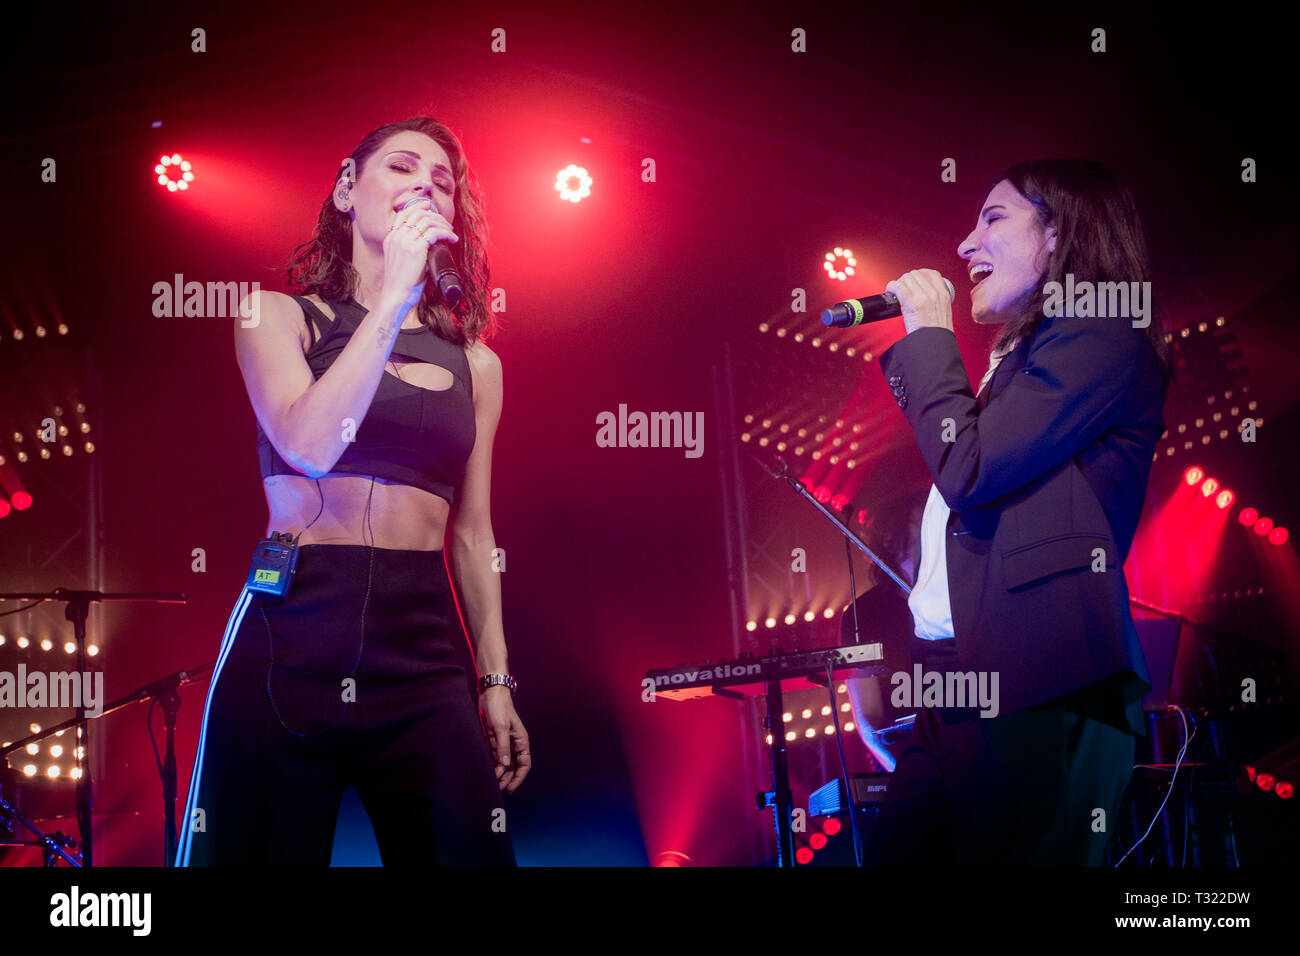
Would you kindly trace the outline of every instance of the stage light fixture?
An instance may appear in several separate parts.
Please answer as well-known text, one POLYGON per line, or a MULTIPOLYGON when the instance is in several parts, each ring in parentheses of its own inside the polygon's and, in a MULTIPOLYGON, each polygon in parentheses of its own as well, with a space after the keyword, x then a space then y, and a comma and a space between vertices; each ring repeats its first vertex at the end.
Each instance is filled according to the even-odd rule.
POLYGON ((180 154, 163 155, 154 168, 158 183, 172 192, 187 190, 195 177, 190 163, 182 158, 180 154))
POLYGON ((835 247, 833 251, 826 253, 823 267, 829 277, 838 281, 844 281, 849 277, 855 274, 857 262, 851 250, 843 247, 835 247))
POLYGON ((1204 470, 1197 466, 1191 466, 1184 471, 1184 479, 1188 486, 1194 486, 1203 479, 1205 475, 1204 470))
POLYGON ((1219 490, 1219 483, 1215 478, 1211 477, 1206 479, 1201 486, 1201 492, 1204 497, 1208 498, 1214 495, 1219 490))
POLYGON ((575 204, 591 194, 591 188, 593 181, 587 170, 574 164, 571 164, 558 172, 555 187, 562 200, 567 200, 575 204))
POLYGON ((1265 517, 1261 517, 1255 523, 1253 527, 1254 532, 1261 537, 1266 536, 1274 529, 1274 523, 1271 518, 1265 517))
POLYGON ((1252 507, 1246 507, 1240 512, 1238 518, 1240 524, 1247 527, 1252 526, 1259 517, 1258 511, 1252 507))
POLYGON ((1221 509, 1227 509, 1232 505, 1235 499, 1235 493, 1229 489, 1224 489, 1216 496, 1215 501, 1216 505, 1221 509))
POLYGON ((1289 538, 1289 531, 1284 527, 1279 526, 1273 528, 1269 533, 1267 540, 1272 544, 1276 546, 1280 546, 1286 543, 1289 538))

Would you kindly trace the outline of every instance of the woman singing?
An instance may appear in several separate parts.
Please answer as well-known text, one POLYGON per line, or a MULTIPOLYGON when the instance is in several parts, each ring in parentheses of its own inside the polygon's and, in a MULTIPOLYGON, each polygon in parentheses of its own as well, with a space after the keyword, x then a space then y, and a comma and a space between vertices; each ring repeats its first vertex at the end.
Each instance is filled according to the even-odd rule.
POLYGON ((384 864, 515 865, 501 791, 514 792, 531 768, 527 734, 513 706, 490 510, 491 454, 502 403, 501 363, 483 341, 491 332, 483 222, 475 187, 459 141, 445 126, 425 116, 373 129, 351 152, 322 206, 315 237, 298 248, 289 271, 300 295, 254 292, 235 324, 236 354, 258 424, 260 464, 269 511, 268 534, 289 533, 297 564, 284 597, 257 589, 253 571, 229 621, 211 680, 176 865, 328 866, 341 794, 353 784, 370 816, 384 864), (442 549, 451 522, 450 563, 480 672, 478 708, 453 654, 457 613, 442 549), (425 272, 431 246, 440 240, 453 244, 465 294, 452 308, 425 272))
POLYGON ((909 602, 927 673, 938 672, 947 688, 971 688, 966 702, 945 698, 916 707, 915 736, 900 756, 866 852, 870 863, 1098 865, 1113 831, 1132 768, 1136 734, 1144 734, 1139 700, 1151 688, 1129 610, 1123 567, 1140 516, 1170 376, 1166 347, 1151 320, 1149 270, 1143 231, 1130 195, 1104 166, 1093 162, 1046 160, 1012 166, 985 195, 974 228, 957 249, 969 268, 973 320, 1002 326, 977 398, 972 392, 953 333, 951 298, 938 271, 909 272, 885 287, 900 299, 907 334, 881 357, 881 367, 934 480, 922 521, 920 570, 909 602), (1092 302, 1061 302, 1060 290, 1093 293, 1092 302))

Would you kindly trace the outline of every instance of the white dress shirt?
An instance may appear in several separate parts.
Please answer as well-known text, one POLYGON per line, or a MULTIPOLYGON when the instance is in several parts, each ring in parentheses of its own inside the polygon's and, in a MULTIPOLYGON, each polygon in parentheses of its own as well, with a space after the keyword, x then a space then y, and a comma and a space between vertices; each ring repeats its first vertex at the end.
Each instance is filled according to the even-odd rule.
MULTIPOLYGON (((915 636, 926 641, 955 638, 946 568, 946 545, 945 538, 950 510, 936 486, 932 484, 923 515, 921 529, 921 562, 915 585, 908 599, 909 608, 912 612, 915 636)), ((991 352, 989 367, 981 380, 977 394, 986 387, 1003 356, 1014 347, 1014 343, 1006 352, 991 352)))

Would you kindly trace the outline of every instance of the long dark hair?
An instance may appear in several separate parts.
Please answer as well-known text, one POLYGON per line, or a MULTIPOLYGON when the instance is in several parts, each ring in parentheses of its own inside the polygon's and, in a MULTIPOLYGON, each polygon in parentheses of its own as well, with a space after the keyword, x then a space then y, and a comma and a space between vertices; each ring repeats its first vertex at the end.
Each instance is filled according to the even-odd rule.
POLYGON ((448 127, 428 116, 421 116, 379 126, 365 135, 339 169, 322 204, 314 237, 297 246, 287 267, 294 291, 299 294, 315 293, 334 300, 345 300, 355 294, 359 277, 352 263, 352 218, 335 207, 332 195, 339 179, 350 174, 359 178, 368 160, 390 136, 403 131, 421 132, 438 142, 448 153, 456 185, 454 192, 454 227, 460 242, 450 245, 462 281, 463 297, 453 310, 447 307, 435 282, 427 280, 416 313, 425 325, 455 344, 473 343, 480 338, 489 339, 497 330, 497 321, 487 302, 489 273, 486 251, 486 225, 482 213, 480 188, 467 163, 460 141, 448 127))
MULTIPOLYGON (((1056 244, 1044 274, 1023 300, 1017 316, 1004 324, 995 344, 995 351, 1002 352, 1030 339, 1044 320, 1043 287, 1049 282, 1065 283, 1065 275, 1073 274, 1075 282, 1147 282, 1152 276, 1144 231, 1132 196, 1107 167, 1095 161, 1047 159, 1022 162, 1010 167, 990 185, 980 206, 999 181, 1006 180, 1035 208, 1040 226, 1056 228, 1056 244)), ((1170 350, 1164 338, 1155 308, 1145 332, 1154 350, 1166 385, 1174 378, 1170 350)))

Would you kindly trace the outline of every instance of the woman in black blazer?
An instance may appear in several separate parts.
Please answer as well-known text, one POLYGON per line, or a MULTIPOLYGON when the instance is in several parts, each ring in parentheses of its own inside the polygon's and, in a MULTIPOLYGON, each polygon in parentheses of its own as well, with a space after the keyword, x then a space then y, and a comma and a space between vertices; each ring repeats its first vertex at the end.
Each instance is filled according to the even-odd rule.
POLYGON ((1150 686, 1129 610, 1123 567, 1141 512, 1170 377, 1167 347, 1151 318, 1150 275, 1143 231, 1130 195, 1103 165, 1086 161, 1043 160, 1014 165, 987 191, 974 228, 957 250, 971 271, 971 314, 977 323, 1002 325, 978 397, 971 389, 953 333, 952 302, 938 271, 911 271, 885 287, 900 299, 907 335, 881 356, 881 367, 935 481, 923 523, 921 572, 910 601, 917 633, 934 652, 925 661, 950 690, 978 685, 995 691, 990 702, 966 707, 952 692, 918 707, 915 738, 899 758, 885 805, 867 843, 870 863, 956 862, 960 864, 1099 865, 1131 776, 1135 734, 1144 733, 1139 702, 1150 686))

